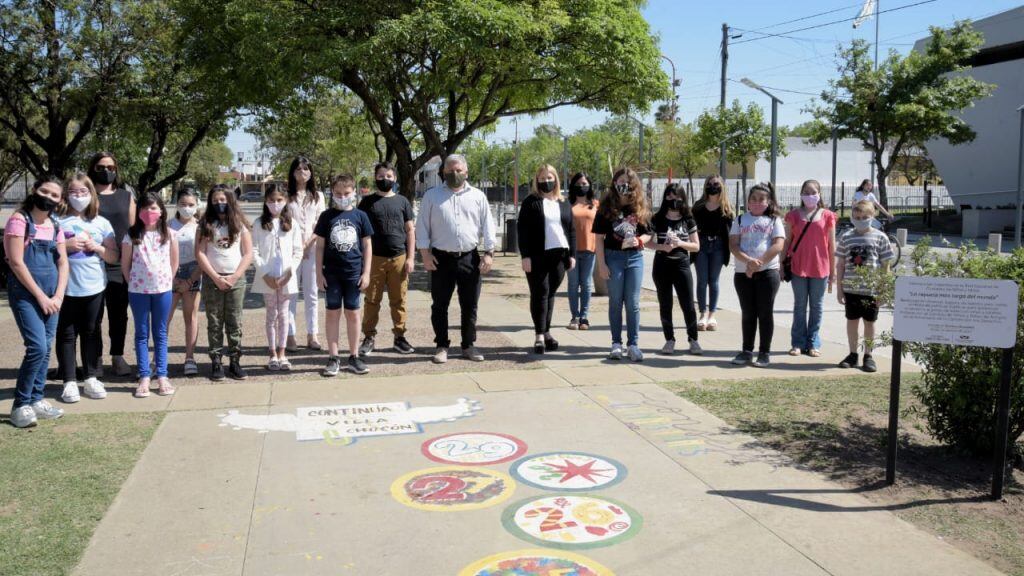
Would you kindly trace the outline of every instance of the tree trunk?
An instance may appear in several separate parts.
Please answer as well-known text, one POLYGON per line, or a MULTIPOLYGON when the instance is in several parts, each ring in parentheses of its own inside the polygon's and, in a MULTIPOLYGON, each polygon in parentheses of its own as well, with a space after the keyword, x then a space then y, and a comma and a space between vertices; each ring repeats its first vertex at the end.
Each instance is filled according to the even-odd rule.
POLYGON ((886 181, 891 169, 891 163, 888 168, 883 165, 882 154, 876 154, 876 159, 875 163, 876 167, 878 196, 879 203, 887 209, 889 206, 887 194, 887 186, 886 181))

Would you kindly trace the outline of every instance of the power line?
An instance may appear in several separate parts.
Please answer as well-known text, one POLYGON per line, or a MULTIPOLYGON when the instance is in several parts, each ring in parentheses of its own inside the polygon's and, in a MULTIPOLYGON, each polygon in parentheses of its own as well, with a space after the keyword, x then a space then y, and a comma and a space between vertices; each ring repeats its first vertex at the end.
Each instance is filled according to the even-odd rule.
MULTIPOLYGON (((785 37, 790 34, 819 28, 856 20, 859 17, 852 17, 843 19, 786 31, 778 34, 757 32, 764 35, 762 37, 743 40, 732 43, 732 45, 737 45, 773 37, 785 37)), ((875 17, 881 14, 897 11, 909 8, 932 3, 938 0, 923 0, 918 2, 876 12, 875 17)))
POLYGON ((778 23, 752 30, 748 30, 740 28, 732 28, 738 31, 745 32, 753 32, 758 33, 762 30, 766 30, 784 25, 811 19, 821 16, 843 11, 860 6, 861 6, 861 2, 856 4, 849 5, 839 8, 807 16, 778 23))
MULTIPOLYGON (((778 88, 767 86, 760 86, 767 90, 774 91, 797 94, 817 97, 821 94, 795 90, 778 88)), ((740 84, 744 84, 740 81, 736 80, 730 77, 728 80, 735 83, 740 84)))

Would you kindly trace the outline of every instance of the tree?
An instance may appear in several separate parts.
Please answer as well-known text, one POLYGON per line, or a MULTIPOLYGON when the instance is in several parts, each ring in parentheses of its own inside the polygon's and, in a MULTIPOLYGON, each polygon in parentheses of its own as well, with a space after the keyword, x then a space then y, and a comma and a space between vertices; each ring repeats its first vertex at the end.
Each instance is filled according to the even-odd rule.
MULTIPOLYGON (((745 191, 749 163, 761 157, 769 157, 771 148, 771 127, 765 123, 763 110, 756 103, 751 103, 744 109, 738 100, 734 100, 730 108, 706 110, 697 119, 700 148, 707 150, 717 149, 724 140, 726 145, 726 157, 729 162, 741 164, 743 188, 745 191)), ((778 145, 778 155, 786 155, 785 143, 780 134, 778 145)))
POLYGON ((917 143, 912 143, 904 146, 894 163, 892 174, 898 173, 904 177, 909 185, 915 186, 919 180, 927 180, 932 178, 936 172, 935 166, 928 156, 927 148, 923 144, 917 143))
POLYGON ((190 158, 188 166, 188 174, 195 182, 199 190, 204 192, 216 184, 221 173, 220 167, 230 167, 232 160, 232 151, 223 141, 215 140, 206 140, 195 149, 190 158))
POLYGON ((266 2, 262 0, 187 0, 203 18, 202 24, 221 23, 217 33, 228 35, 247 53, 263 53, 271 66, 280 60, 286 66, 338 82, 360 98, 386 144, 385 157, 396 161, 402 192, 412 195, 416 171, 432 156, 452 154, 470 135, 504 117, 541 113, 567 104, 622 113, 645 106, 668 93, 668 79, 659 67, 659 49, 640 11, 639 0, 552 0, 544 2, 521 0, 409 0, 381 3, 347 0, 332 2, 266 2))
POLYGON ((659 166, 670 167, 687 178, 691 191, 693 188, 693 177, 711 161, 713 151, 707 147, 698 134, 695 124, 679 124, 672 122, 657 122, 656 127, 656 133, 657 145, 655 149, 655 163, 659 166))
POLYGON ((820 143, 831 139, 831 128, 835 127, 840 138, 857 138, 873 152, 880 202, 887 204, 886 179, 906 146, 935 139, 943 139, 954 145, 971 141, 975 136, 974 130, 955 114, 991 93, 993 86, 979 81, 968 75, 955 74, 966 69, 967 64, 983 43, 983 36, 973 29, 969 21, 960 21, 947 31, 932 26, 930 39, 923 51, 913 51, 903 57, 894 51, 874 71, 868 45, 858 39, 840 53, 838 79, 830 80, 830 89, 823 93, 820 102, 815 101, 806 109, 816 117, 811 141, 820 143))

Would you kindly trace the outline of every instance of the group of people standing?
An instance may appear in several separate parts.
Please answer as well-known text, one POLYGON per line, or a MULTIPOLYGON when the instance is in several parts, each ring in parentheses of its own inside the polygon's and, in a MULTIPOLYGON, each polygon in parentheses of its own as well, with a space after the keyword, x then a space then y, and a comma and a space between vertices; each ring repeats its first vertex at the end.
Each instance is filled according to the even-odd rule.
MULTIPOLYGON (((260 216, 250 224, 231 190, 219 184, 207 192, 205 211, 195 190, 178 191, 172 216, 159 195, 145 191, 137 198, 120 184, 116 160, 108 152, 94 155, 86 170, 64 180, 41 178, 4 228, 9 300, 26 349, 18 375, 11 423, 23 428, 64 413, 42 398, 51 348, 55 337, 64 402, 104 398, 101 326, 105 310, 109 318, 110 366, 119 377, 133 374, 123 355, 129 307, 134 321, 137 397, 148 397, 155 378, 157 395, 174 395, 167 362, 168 327, 180 302, 185 331, 183 375, 200 373, 195 357, 200 301, 205 307, 211 380, 247 378, 241 363, 244 301, 247 290, 263 296, 269 371, 291 371, 287 352, 297 350, 298 300, 303 300, 307 348, 320 351, 318 318, 320 293, 325 297, 328 360, 321 374, 368 373, 365 359, 379 348, 377 326, 384 293, 388 294, 396 353, 415 352, 406 337, 408 279, 414 268, 416 250, 429 274, 435 364, 449 360, 448 314, 452 297, 458 293, 462 356, 472 362, 485 360, 474 344, 482 276, 491 270, 497 235, 486 194, 469 184, 466 158, 453 154, 443 161, 443 184, 426 191, 416 214, 407 198, 395 193, 395 170, 384 162, 374 167, 375 193, 359 199, 352 175, 334 176, 327 200, 315 189, 312 164, 302 156, 291 161, 286 186, 267 186, 260 216), (344 354, 339 340, 342 316, 348 335, 344 354), (246 276, 254 268, 251 291, 246 276)), ((808 180, 802 191, 803 206, 781 218, 772 185, 759 183, 749 190, 745 214, 737 216, 726 198, 721 177, 707 179, 701 199, 691 208, 681 187, 667 186, 659 210, 651 215, 636 172, 626 167, 614 173, 609 191, 598 201, 589 175, 575 173, 564 196, 557 170, 548 164, 539 168, 518 217, 519 248, 527 281, 537 354, 559 348, 551 330, 556 292, 569 275, 570 330, 590 330, 590 300, 595 272, 608 286, 612 360, 643 361, 639 340, 639 304, 646 248, 655 251, 653 271, 665 341, 661 354, 675 353, 674 307, 682 307, 689 353, 702 354, 698 332, 716 329, 720 271, 733 257, 742 315, 742 350, 732 362, 768 366, 773 327, 772 307, 780 282, 780 255, 791 271, 797 303, 790 354, 819 355, 823 291, 838 282, 840 302, 846 303, 851 352, 841 365, 856 366, 858 320, 865 320, 865 335, 870 339, 878 309, 867 285, 852 268, 881 266, 893 257, 886 236, 869 227, 876 207, 867 199, 854 206, 854 237, 835 240, 836 215, 822 208, 818 182, 808 180), (754 359, 754 338, 759 329, 760 343, 754 359)), ((873 371, 869 341, 862 368, 873 371)))

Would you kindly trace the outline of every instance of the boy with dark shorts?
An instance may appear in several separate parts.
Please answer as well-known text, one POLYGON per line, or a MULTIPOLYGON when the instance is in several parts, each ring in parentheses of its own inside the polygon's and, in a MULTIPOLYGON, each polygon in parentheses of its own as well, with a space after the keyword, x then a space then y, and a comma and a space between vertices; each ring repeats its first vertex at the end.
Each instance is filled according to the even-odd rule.
POLYGON ((869 284, 858 269, 888 269, 895 256, 890 241, 885 234, 870 226, 877 210, 871 201, 863 200, 853 206, 851 218, 854 227, 839 238, 836 249, 838 298, 839 303, 844 304, 850 353, 838 366, 845 368, 856 367, 858 362, 859 322, 864 321, 864 352, 862 370, 866 372, 877 372, 877 366, 871 355, 875 333, 875 323, 878 317, 879 307, 876 297, 869 284))
POLYGON ((344 310, 348 342, 349 356, 345 369, 356 374, 365 374, 369 370, 358 355, 362 292, 369 285, 372 226, 366 214, 356 208, 357 200, 354 177, 348 175, 340 175, 333 180, 331 188, 331 206, 320 215, 314 230, 317 240, 316 262, 318 288, 326 292, 326 316, 329 362, 322 372, 323 376, 335 376, 341 369, 341 360, 339 356, 340 320, 342 306, 344 310))

